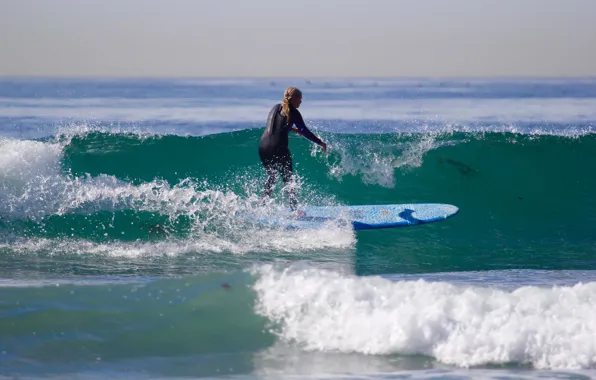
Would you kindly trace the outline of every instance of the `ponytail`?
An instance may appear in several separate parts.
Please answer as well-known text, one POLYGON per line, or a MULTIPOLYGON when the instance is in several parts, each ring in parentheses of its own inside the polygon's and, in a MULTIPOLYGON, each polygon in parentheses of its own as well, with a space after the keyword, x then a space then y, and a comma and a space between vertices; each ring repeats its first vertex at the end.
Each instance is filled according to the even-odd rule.
POLYGON ((290 102, 293 97, 298 96, 302 96, 301 92, 298 88, 294 87, 290 87, 285 90, 284 94, 284 98, 282 102, 282 112, 286 115, 288 127, 293 124, 293 120, 291 118, 291 104, 290 102))

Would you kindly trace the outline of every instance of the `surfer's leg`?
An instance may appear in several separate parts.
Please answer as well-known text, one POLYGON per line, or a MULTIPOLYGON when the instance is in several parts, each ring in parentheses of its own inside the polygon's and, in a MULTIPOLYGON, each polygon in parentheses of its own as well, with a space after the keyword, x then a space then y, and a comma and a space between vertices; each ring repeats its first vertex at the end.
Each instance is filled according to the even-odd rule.
POLYGON ((267 198, 271 195, 277 176, 277 170, 275 164, 275 159, 274 154, 265 150, 260 149, 259 154, 261 161, 265 169, 267 175, 267 179, 264 185, 263 198, 267 198))
POLYGON ((288 196, 291 210, 295 210, 298 204, 296 196, 294 187, 293 168, 291 155, 289 151, 286 151, 280 158, 280 168, 282 179, 284 183, 288 196))
POLYGON ((264 167, 268 176, 264 186, 263 197, 268 197, 271 195, 277 176, 276 170, 274 166, 275 165, 268 165, 264 167))

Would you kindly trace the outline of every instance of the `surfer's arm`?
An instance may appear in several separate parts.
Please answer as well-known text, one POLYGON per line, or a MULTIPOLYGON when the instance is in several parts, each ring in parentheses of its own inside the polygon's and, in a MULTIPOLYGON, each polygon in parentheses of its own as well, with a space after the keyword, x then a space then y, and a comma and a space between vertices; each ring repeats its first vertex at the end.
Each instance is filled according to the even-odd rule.
POLYGON ((326 144, 316 136, 307 128, 301 115, 299 112, 295 112, 293 116, 294 123, 296 127, 296 129, 293 128, 294 131, 305 137, 309 140, 321 146, 326 150, 326 144))

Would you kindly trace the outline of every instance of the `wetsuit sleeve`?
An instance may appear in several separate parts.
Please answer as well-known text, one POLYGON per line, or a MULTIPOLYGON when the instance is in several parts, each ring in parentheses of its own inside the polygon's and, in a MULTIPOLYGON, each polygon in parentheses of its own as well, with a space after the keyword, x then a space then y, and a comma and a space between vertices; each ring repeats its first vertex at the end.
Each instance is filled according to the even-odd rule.
POLYGON ((303 119, 300 113, 296 110, 292 115, 292 119, 295 125, 301 134, 305 137, 311 141, 315 143, 320 144, 323 142, 316 136, 307 128, 303 119))

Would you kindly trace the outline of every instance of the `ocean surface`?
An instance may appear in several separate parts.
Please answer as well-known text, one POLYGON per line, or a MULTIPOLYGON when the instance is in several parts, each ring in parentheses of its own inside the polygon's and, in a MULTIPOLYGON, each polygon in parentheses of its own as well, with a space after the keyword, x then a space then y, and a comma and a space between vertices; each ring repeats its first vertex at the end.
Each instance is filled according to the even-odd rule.
POLYGON ((333 79, 313 78, 261 79, 86 79, 0 77, 0 378, 55 379, 144 378, 325 379, 589 379, 596 375, 596 79, 333 79), (327 153, 297 134, 290 137, 299 202, 313 206, 400 203, 447 203, 459 206, 459 214, 438 223, 392 229, 361 231, 332 226, 314 230, 284 230, 255 225, 235 216, 241 211, 287 206, 280 180, 271 200, 262 207, 260 195, 266 177, 256 150, 268 112, 289 85, 303 90, 302 114, 311 130, 329 144, 327 153))

